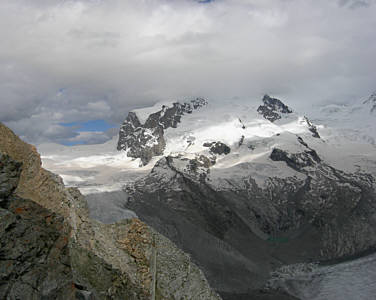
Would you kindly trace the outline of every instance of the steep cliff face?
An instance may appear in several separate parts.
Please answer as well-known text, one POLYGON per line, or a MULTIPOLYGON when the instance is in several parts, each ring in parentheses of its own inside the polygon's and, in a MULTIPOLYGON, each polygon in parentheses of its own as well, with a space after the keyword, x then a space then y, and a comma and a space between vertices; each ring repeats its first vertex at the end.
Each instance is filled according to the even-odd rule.
POLYGON ((292 113, 292 110, 286 105, 281 101, 279 99, 273 98, 268 95, 265 95, 262 100, 264 105, 260 105, 257 110, 264 118, 272 122, 277 121, 275 120, 281 119, 283 113, 284 114, 288 114, 292 113))
POLYGON ((154 156, 162 155, 166 145, 164 137, 164 130, 168 128, 176 128, 181 119, 184 114, 190 114, 195 110, 199 109, 207 104, 206 100, 201 98, 196 98, 196 99, 183 103, 176 102, 169 105, 162 105, 155 107, 155 111, 145 112, 142 110, 131 111, 124 122, 121 126, 119 134, 119 139, 117 149, 127 151, 127 156, 135 158, 140 158, 143 165, 146 165, 152 158, 154 156))
POLYGON ((69 229, 62 216, 58 215, 30 200, 20 198, 13 193, 19 182, 22 164, 13 160, 8 156, 0 153, 0 240, 0 299, 75 299, 76 290, 70 265, 70 259, 68 246, 69 234, 69 229))
POLYGON ((118 223, 105 225, 90 218, 86 201, 76 188, 66 189, 58 176, 41 169, 39 156, 33 147, 21 141, 8 128, 0 124, 2 133, 0 137, 0 214, 1 218, 0 293, 1 299, 150 299, 221 299, 210 287, 203 274, 191 260, 189 256, 176 248, 174 244, 137 219, 124 220, 118 223))
POLYGON ((11 130, 1 123, 0 124, 0 151, 8 155, 14 160, 20 162, 23 166, 18 185, 15 192, 19 197, 31 200, 52 211, 67 217, 69 213, 70 200, 71 196, 67 192, 60 177, 42 168, 40 156, 37 152, 35 147, 20 140, 11 130))

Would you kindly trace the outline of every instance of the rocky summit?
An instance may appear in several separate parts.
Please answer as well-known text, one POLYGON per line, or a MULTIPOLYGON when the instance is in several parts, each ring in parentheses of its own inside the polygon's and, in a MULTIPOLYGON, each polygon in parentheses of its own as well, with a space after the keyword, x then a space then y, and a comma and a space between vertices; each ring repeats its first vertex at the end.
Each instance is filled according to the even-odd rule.
POLYGON ((209 286, 202 271, 193 263, 189 255, 180 250, 169 240, 136 218, 129 219, 107 225, 90 218, 86 201, 77 189, 64 187, 59 177, 41 168, 41 161, 35 148, 23 142, 0 122, 0 298, 8 300, 25 299, 77 299, 103 300, 114 299, 149 299, 153 300, 160 299, 203 299, 217 300, 221 299, 209 286))
POLYGON ((262 100, 264 105, 260 105, 257 110, 264 118, 272 122, 277 121, 275 120, 281 119, 281 114, 287 114, 292 113, 292 110, 280 100, 275 98, 271 98, 269 95, 265 95, 262 100))
POLYGON ((141 159, 142 164, 147 164, 151 159, 154 156, 162 155, 166 145, 164 135, 164 130, 168 128, 176 128, 180 122, 183 115, 185 114, 189 114, 207 104, 206 100, 202 98, 197 98, 187 102, 180 103, 178 102, 174 102, 170 104, 166 104, 156 105, 152 111, 147 111, 146 119, 143 120, 145 112, 142 109, 129 112, 127 117, 121 126, 119 134, 117 149, 127 151, 127 156, 141 159))

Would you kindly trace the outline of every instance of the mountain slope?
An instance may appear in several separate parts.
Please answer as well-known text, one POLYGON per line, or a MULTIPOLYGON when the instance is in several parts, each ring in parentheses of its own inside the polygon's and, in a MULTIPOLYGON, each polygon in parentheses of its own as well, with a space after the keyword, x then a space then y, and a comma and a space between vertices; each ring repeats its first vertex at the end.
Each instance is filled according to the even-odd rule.
MULTIPOLYGON (((169 115, 170 125, 165 127, 160 120, 167 108, 180 107, 185 104, 165 104, 164 108, 158 105, 133 112, 128 116, 136 116, 139 123, 130 133, 130 141, 138 136, 135 132, 148 132, 148 139, 136 139, 138 143, 130 144, 108 161, 122 157, 122 172, 127 173, 130 180, 124 181, 124 191, 87 195, 88 203, 93 209, 95 217, 110 223, 126 212, 133 211, 143 221, 173 241, 178 247, 191 254, 193 259, 203 271, 213 287, 226 299, 296 299, 278 291, 270 290, 264 293, 263 289, 272 271, 284 265, 349 258, 374 251, 376 243, 376 199, 375 188, 376 166, 376 149, 371 139, 362 138, 362 127, 355 122, 352 129, 341 129, 335 115, 320 113, 321 119, 301 115, 278 99, 265 95, 261 102, 210 102, 191 112, 169 115), (156 151, 148 144, 150 140, 163 139, 163 146, 156 151), (132 157, 127 156, 131 151, 129 146, 134 147, 132 157), (136 177, 135 170, 143 170, 136 177), (329 127, 331 121, 337 126, 329 127), (144 127, 149 119, 149 128, 144 127)), ((84 149, 78 158, 99 165, 97 156, 84 157, 84 149)), ((62 171, 67 170, 65 163, 71 166, 74 160, 69 159, 58 163, 62 171)), ((358 103, 367 111, 369 118, 373 116, 367 103, 358 103)), ((124 130, 119 136, 127 137, 124 130)))
POLYGON ((326 125, 324 130, 330 139, 336 140, 341 143, 345 143, 350 141, 362 144, 368 143, 369 144, 375 145, 376 137, 376 91, 368 97, 352 102, 354 103, 338 104, 330 104, 317 106, 312 109, 312 116, 315 121, 326 125))
POLYGON ((190 114, 194 111, 208 104, 203 98, 197 98, 189 102, 181 103, 177 102, 164 104, 158 104, 151 108, 141 109, 130 112, 120 129, 117 150, 126 150, 129 157, 140 158, 143 165, 147 165, 153 156, 162 155, 165 148, 164 130, 168 128, 176 128, 181 119, 184 114, 190 114))
POLYGON ((23 142, 0 122, 0 217, 1 227, 0 294, 2 299, 130 299, 134 300, 149 299, 176 299, 187 298, 219 300, 220 298, 209 286, 207 281, 200 269, 193 263, 188 255, 180 250, 170 241, 136 218, 126 219, 114 224, 104 224, 90 218, 86 201, 77 189, 64 187, 59 177, 41 168, 39 156, 33 147, 23 142), (20 196, 26 197, 30 196, 30 200, 20 196))
MULTIPOLYGON (((136 212, 139 217, 177 243, 181 248, 190 253, 204 271, 212 285, 223 295, 253 294, 265 284, 271 270, 284 264, 349 257, 374 249, 376 245, 376 209, 375 178, 366 172, 366 163, 354 172, 336 161, 332 164, 333 149, 325 134, 306 117, 300 116, 278 99, 265 96, 260 106, 224 105, 214 107, 210 105, 191 115, 184 116, 177 128, 168 128, 164 133, 166 144, 164 155, 154 166, 150 174, 127 186, 126 207, 136 212), (201 245, 206 245, 203 254, 201 245)), ((375 159, 373 146, 369 145, 370 160, 375 159)))

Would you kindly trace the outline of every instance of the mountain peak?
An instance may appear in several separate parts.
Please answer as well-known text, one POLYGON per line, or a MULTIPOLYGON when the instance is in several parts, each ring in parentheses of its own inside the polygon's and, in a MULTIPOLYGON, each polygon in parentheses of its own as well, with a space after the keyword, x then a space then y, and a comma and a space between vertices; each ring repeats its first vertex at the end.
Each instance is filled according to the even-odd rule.
POLYGON ((258 109, 257 110, 259 113, 263 115, 263 117, 271 122, 273 122, 279 119, 281 119, 281 113, 284 114, 292 113, 292 110, 280 100, 276 98, 273 98, 266 94, 265 94, 262 100, 264 105, 260 105, 258 109))
POLYGON ((153 156, 162 155, 166 145, 164 137, 164 130, 170 128, 176 128, 184 114, 190 114, 194 111, 199 109, 207 105, 207 101, 203 98, 199 97, 185 102, 159 103, 150 108, 138 109, 130 112, 120 128, 117 150, 126 150, 129 157, 140 158, 144 166, 150 161, 153 156))

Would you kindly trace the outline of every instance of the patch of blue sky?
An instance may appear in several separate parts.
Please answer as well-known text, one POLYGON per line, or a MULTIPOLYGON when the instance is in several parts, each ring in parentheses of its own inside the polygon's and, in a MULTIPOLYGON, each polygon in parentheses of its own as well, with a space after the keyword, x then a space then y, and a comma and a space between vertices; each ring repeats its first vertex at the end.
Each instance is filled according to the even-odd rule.
POLYGON ((60 123, 60 125, 67 127, 71 127, 75 128, 77 132, 83 132, 92 131, 103 132, 109 129, 117 127, 115 125, 108 122, 104 120, 98 119, 100 120, 92 120, 84 122, 82 122, 60 123))

